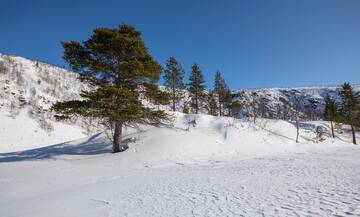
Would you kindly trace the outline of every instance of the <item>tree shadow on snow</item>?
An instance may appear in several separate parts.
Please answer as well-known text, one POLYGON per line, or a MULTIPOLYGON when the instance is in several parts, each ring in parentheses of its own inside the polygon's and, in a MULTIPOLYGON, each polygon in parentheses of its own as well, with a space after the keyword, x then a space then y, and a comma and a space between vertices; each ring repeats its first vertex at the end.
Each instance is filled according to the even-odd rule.
MULTIPOLYGON (((110 153, 112 147, 111 143, 107 138, 103 136, 101 138, 101 132, 92 136, 81 142, 71 143, 72 142, 66 143, 62 143, 45 147, 27 150, 17 152, 1 153, 0 156, 0 162, 10 162, 25 161, 36 160, 51 159, 61 155, 95 155, 107 153, 110 153)), ((123 141, 127 144, 128 141, 123 141)))

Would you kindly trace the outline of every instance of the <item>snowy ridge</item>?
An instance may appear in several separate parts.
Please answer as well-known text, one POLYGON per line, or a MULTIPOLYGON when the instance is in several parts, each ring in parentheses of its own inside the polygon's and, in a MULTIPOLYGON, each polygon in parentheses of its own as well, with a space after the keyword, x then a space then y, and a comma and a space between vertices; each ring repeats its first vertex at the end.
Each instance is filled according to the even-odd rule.
MULTIPOLYGON (((250 89, 246 89, 233 91, 234 97, 243 102, 244 106, 243 115, 248 116, 251 109, 250 104, 253 99, 257 102, 259 109, 259 115, 263 117, 278 119, 289 119, 289 117, 284 117, 279 113, 284 113, 287 107, 294 107, 298 99, 300 102, 300 112, 302 112, 305 120, 321 120, 323 117, 323 112, 325 104, 325 99, 328 95, 334 98, 335 102, 339 103, 340 99, 338 95, 340 90, 340 86, 324 86, 320 87, 308 87, 286 88, 272 88, 250 89)), ((352 84, 354 91, 360 92, 360 84, 352 84)))

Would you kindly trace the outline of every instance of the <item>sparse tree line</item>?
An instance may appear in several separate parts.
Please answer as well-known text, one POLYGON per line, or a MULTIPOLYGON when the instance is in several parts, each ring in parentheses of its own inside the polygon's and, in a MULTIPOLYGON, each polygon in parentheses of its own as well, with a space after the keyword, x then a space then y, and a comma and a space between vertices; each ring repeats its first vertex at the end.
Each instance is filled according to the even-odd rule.
POLYGON ((237 116, 242 108, 242 104, 233 98, 231 91, 222 77, 220 71, 215 72, 214 87, 213 89, 206 90, 205 80, 199 65, 194 62, 192 66, 188 84, 184 84, 184 76, 185 72, 180 63, 174 57, 170 57, 167 61, 163 76, 164 84, 169 95, 172 111, 181 111, 180 108, 183 107, 182 112, 187 113, 191 112, 196 114, 202 111, 206 111, 208 114, 216 116, 237 116), (186 89, 189 96, 190 102, 184 102, 181 106, 180 104, 185 97, 186 89))

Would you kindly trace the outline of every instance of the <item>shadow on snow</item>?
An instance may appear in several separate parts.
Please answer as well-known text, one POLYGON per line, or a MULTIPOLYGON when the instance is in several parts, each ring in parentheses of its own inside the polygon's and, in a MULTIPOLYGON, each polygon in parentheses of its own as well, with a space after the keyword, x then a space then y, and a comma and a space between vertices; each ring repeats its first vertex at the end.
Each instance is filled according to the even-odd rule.
POLYGON ((112 146, 110 141, 104 137, 100 137, 101 133, 99 133, 92 136, 81 142, 76 142, 75 144, 67 143, 63 143, 44 147, 16 152, 2 153, 0 155, 0 162, 14 162, 19 161, 38 160, 55 158, 56 156, 65 155, 95 155, 107 153, 110 153, 112 146))

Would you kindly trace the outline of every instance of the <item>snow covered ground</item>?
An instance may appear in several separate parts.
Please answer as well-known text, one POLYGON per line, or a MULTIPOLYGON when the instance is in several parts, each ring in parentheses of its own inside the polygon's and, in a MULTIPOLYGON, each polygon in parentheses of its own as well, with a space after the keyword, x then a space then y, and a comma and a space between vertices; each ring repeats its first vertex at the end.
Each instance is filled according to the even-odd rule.
POLYGON ((41 128, 39 122, 34 119, 29 117, 24 111, 19 114, 15 116, 10 115, 10 113, 0 110, 0 153, 29 149, 46 146, 50 144, 54 144, 68 141, 77 139, 85 136, 84 130, 78 126, 70 125, 58 122, 48 121, 54 129, 48 132, 41 128))
POLYGON ((334 140, 328 137, 329 130, 326 122, 313 122, 301 123, 300 144, 295 143, 296 130, 293 124, 283 121, 260 119, 254 124, 245 120, 238 120, 201 115, 184 115, 177 112, 174 126, 167 128, 141 127, 141 129, 127 129, 124 140, 129 146, 128 151, 117 154, 110 154, 111 145, 105 134, 98 134, 75 141, 30 149, 29 146, 16 152, 1 151, 0 156, 0 216, 8 217, 17 216, 91 216, 258 216, 342 216, 351 215, 360 216, 360 148, 349 143, 350 135, 346 131, 334 140), (325 131, 325 141, 316 143, 314 139, 314 126, 322 126, 325 131), (188 125, 191 120, 196 120, 196 127, 188 125))

